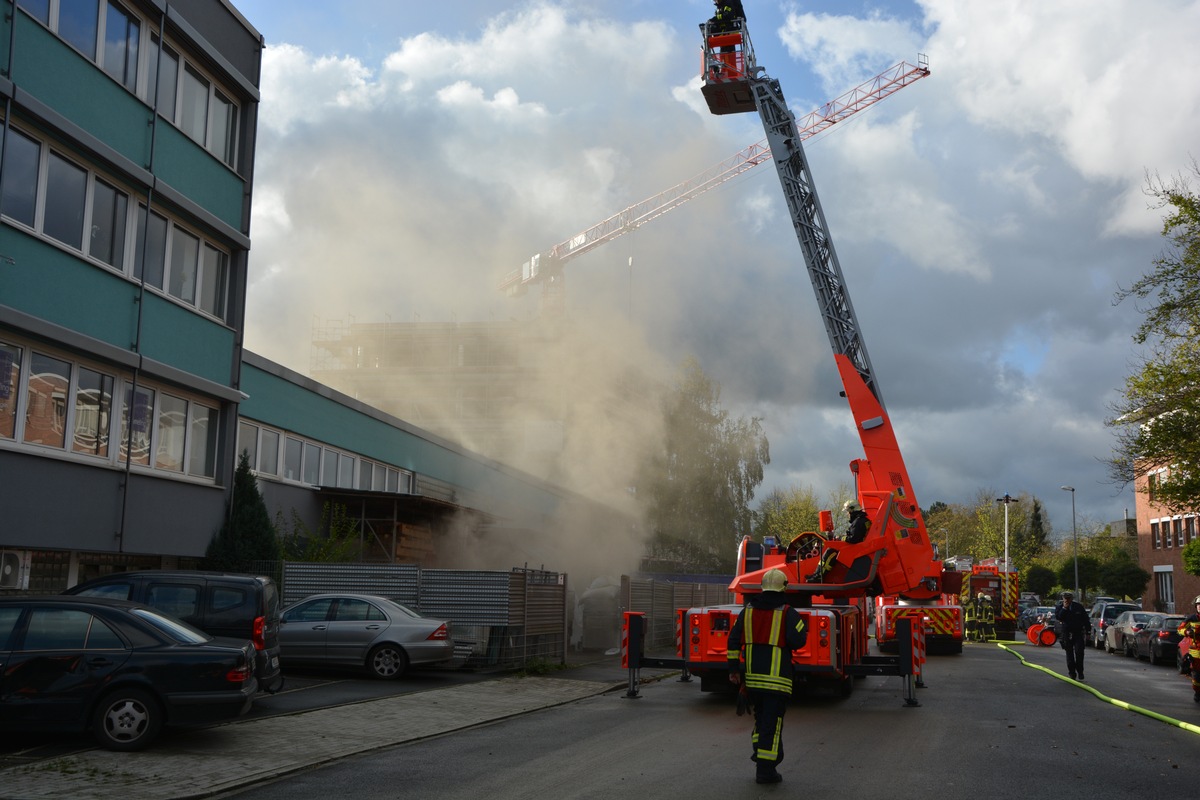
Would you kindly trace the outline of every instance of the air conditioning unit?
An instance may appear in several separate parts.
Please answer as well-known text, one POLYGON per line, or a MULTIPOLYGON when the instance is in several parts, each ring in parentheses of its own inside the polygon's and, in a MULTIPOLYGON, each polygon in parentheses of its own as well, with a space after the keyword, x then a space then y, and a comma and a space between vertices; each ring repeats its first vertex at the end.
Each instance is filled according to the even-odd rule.
POLYGON ((28 589, 29 583, 29 572, 31 556, 30 550, 0 550, 0 588, 7 589, 28 589))

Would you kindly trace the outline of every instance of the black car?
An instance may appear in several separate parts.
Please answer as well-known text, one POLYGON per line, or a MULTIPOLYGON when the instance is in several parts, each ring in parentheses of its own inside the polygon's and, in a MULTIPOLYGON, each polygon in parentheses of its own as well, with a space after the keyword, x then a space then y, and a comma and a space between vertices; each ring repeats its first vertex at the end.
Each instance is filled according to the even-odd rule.
POLYGON ((148 570, 116 573, 83 582, 66 590, 66 594, 122 599, 147 604, 183 621, 212 636, 251 640, 256 650, 255 673, 260 689, 271 692, 278 691, 283 682, 279 658, 279 638, 280 592, 274 580, 265 576, 222 572, 148 570))
POLYGON ((206 723, 234 718, 248 711, 258 687, 253 673, 254 649, 249 641, 214 638, 141 603, 60 595, 0 597, 0 729, 11 731, 45 730, 82 732, 88 730, 107 749, 129 751, 144 749, 157 737, 163 726, 206 723))
POLYGON ((1178 652, 1178 645, 1182 638, 1177 629, 1184 619, 1183 615, 1170 615, 1158 613, 1152 615, 1143 628, 1133 634, 1133 653, 1139 659, 1145 657, 1153 664, 1164 662, 1175 663, 1178 652))

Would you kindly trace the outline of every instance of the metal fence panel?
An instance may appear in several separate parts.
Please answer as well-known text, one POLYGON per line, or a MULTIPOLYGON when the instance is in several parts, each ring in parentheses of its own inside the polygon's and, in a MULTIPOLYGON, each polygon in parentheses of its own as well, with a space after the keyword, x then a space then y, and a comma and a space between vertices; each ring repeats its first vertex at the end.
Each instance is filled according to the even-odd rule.
POLYGON ((381 595, 413 608, 419 608, 419 586, 421 571, 419 566, 410 564, 330 563, 285 562, 283 566, 283 582, 282 593, 284 605, 289 605, 313 594, 325 592, 344 592, 381 595))

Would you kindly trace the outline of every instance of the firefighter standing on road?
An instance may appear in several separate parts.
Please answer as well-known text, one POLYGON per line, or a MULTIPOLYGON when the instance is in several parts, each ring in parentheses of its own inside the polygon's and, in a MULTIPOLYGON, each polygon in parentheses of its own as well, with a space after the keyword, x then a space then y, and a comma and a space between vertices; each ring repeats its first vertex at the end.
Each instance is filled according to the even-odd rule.
POLYGON ((1084 657, 1086 638, 1091 630, 1091 622, 1087 610, 1080 604, 1073 601, 1073 591, 1063 591, 1060 602, 1055 605, 1054 618, 1062 624, 1061 645, 1065 651, 1069 676, 1084 682, 1084 657))
POLYGON ((1200 595, 1193 599, 1193 613, 1187 616, 1178 628, 1178 632, 1181 636, 1190 637, 1191 641, 1189 650, 1190 662, 1190 675, 1193 692, 1193 698, 1195 702, 1200 703, 1200 595))
POLYGON ((736 685, 745 684, 754 711, 755 725, 752 737, 753 759, 756 763, 756 783, 775 783, 783 780, 775 766, 783 760, 782 727, 793 684, 792 651, 804 646, 807 636, 804 620, 796 610, 788 605, 786 596, 787 576, 780 569, 771 569, 762 576, 762 593, 751 596, 729 633, 727 655, 731 682, 736 685))

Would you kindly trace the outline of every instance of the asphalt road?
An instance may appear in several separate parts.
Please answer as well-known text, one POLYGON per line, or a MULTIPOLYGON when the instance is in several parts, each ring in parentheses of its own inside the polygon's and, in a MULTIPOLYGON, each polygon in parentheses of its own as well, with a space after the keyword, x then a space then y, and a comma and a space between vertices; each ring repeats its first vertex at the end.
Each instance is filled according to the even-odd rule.
POLYGON ((794 702, 785 722, 784 783, 774 788, 754 784, 747 717, 737 717, 728 698, 700 693, 697 685, 667 679, 645 685, 636 700, 615 691, 549 709, 379 751, 220 796, 272 800, 345 796, 361 799, 404 797, 447 799, 608 798, 619 796, 711 798, 760 797, 765 790, 815 798, 853 796, 899 800, 947 794, 977 798, 1089 798, 1145 796, 1192 796, 1200 774, 1200 707, 1193 703, 1186 679, 1169 666, 1154 666, 1094 650, 1087 653, 1087 686, 1063 680, 1064 660, 1061 648, 1018 647, 1008 651, 993 645, 968 645, 963 655, 930 658, 918 708, 905 706, 900 678, 870 678, 858 681, 853 696, 843 699, 819 692, 794 702), (1159 720, 1135 709, 1179 719, 1191 729, 1159 720))

